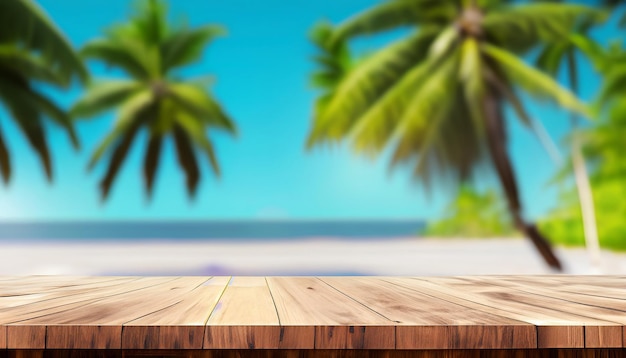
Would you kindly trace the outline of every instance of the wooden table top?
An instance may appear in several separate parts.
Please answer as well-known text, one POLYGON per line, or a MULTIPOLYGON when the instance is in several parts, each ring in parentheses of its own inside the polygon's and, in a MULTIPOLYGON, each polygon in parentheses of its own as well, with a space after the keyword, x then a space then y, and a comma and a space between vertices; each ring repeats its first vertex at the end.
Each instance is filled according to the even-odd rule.
POLYGON ((52 276, 0 277, 0 349, 374 349, 507 349, 624 347, 626 315, 626 277, 608 276, 540 276, 396 277, 62 277, 52 276))

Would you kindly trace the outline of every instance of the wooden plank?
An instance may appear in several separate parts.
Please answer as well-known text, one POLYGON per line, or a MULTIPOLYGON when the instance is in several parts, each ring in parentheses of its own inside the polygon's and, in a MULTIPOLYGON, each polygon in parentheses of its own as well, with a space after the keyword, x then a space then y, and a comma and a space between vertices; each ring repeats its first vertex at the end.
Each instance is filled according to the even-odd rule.
POLYGON ((65 333, 67 328, 49 330, 47 337, 47 347, 57 349, 70 348, 93 348, 105 346, 110 346, 117 349, 121 348, 122 323, 163 308, 175 303, 180 296, 208 279, 196 276, 191 278, 161 278, 160 283, 139 289, 108 296, 104 298, 96 299, 71 306, 69 309, 56 310, 18 322, 22 326, 44 327, 49 326, 78 326, 87 333, 83 336, 70 336, 65 333), (108 329, 99 329, 103 326, 112 326, 108 329))
POLYGON ((63 276, 53 276, 55 277, 52 281, 50 276, 31 276, 9 281, 5 281, 0 284, 2 290, 0 297, 15 296, 23 296, 31 294, 44 294, 73 288, 82 287, 87 285, 119 281, 131 279, 130 277, 85 277, 63 276))
MULTIPOLYGON (((72 297, 65 297, 64 305, 55 307, 51 309, 47 309, 45 304, 42 305, 44 309, 38 310, 25 315, 18 315, 16 322, 30 324, 76 324, 79 320, 83 324, 112 325, 120 324, 126 319, 130 319, 125 314, 136 308, 145 307, 144 300, 154 301, 156 297, 170 290, 173 296, 186 288, 186 279, 179 277, 152 277, 131 283, 112 291, 106 290, 107 294, 97 293, 93 294, 87 293, 83 295, 90 298, 86 300, 75 302, 72 297)), ((196 284, 197 279, 193 279, 196 284)))
MULTIPOLYGON (((387 281, 403 287, 408 288, 435 298, 439 298, 474 310, 489 313, 532 324, 542 327, 549 333, 553 330, 555 336, 563 332, 561 326, 566 326, 573 321, 572 316, 568 319, 564 319, 563 315, 547 316, 551 311, 537 307, 525 307, 523 304, 517 305, 513 301, 512 305, 502 305, 499 301, 489 300, 469 290, 456 287, 450 287, 424 280, 416 280, 392 278, 383 278, 387 281), (536 318, 538 313, 540 313, 539 319, 536 318)), ((564 340, 564 344, 575 345, 583 345, 583 328, 579 328, 579 340, 564 340)), ((536 345, 542 345, 549 344, 551 341, 544 342, 540 335, 536 345)))
MULTIPOLYGON (((308 277, 268 277, 267 281, 277 310, 280 323, 287 335, 287 328, 301 327, 295 340, 299 348, 309 349, 313 348, 318 349, 336 348, 345 349, 362 349, 367 346, 374 346, 363 333, 372 327, 377 327, 377 333, 389 337, 394 337, 395 323, 366 307, 357 303, 353 300, 316 278, 308 277)), ((395 345, 390 343, 388 347, 379 348, 391 348, 395 345)))
POLYGON ((7 349, 45 349, 46 338, 45 333, 46 333, 45 326, 7 326, 7 349))
POLYGON ((351 298, 396 323, 396 349, 457 349, 480 348, 486 349, 507 348, 533 348, 537 347, 535 327, 528 323, 472 309, 393 284, 380 278, 352 277, 329 277, 322 280, 351 298))
MULTIPOLYGON (((29 293, 9 294, 4 291, 4 295, 0 297, 0 317, 4 322, 0 320, 0 323, 9 323, 13 317, 12 315, 6 316, 1 313, 10 311, 15 314, 17 307, 33 304, 40 305, 44 303, 49 307, 54 307, 58 302, 65 303, 70 296, 73 302, 77 302, 83 299, 88 299, 84 295, 88 294, 92 297, 99 297, 105 293, 109 293, 115 288, 123 287, 122 285, 138 280, 140 278, 117 278, 105 280, 85 280, 78 284, 72 285, 66 285, 62 287, 50 288, 41 288, 38 290, 34 287, 28 290, 29 293)), ((37 307, 28 306, 26 311, 34 311, 37 307)))
POLYGON ((553 277, 549 278, 539 277, 509 276, 511 277, 503 276, 505 277, 488 277, 496 281, 513 283, 517 285, 522 285, 535 290, 548 290, 551 292, 565 292, 585 296, 589 296, 590 300, 596 297, 622 300, 626 300, 626 279, 611 277, 602 277, 592 276, 593 278, 585 276, 563 276, 561 279, 553 277))
POLYGON ((579 325, 562 325, 558 326, 540 325, 537 328, 538 336, 537 334, 538 348, 562 348, 583 347, 585 346, 584 333, 584 327, 579 325))
POLYGON ((44 355, 44 348, 67 352, 133 351, 135 355, 186 349, 185 355, 200 356, 225 349, 238 354, 253 347, 257 356, 260 348, 269 354, 275 350, 300 356, 303 351, 292 351, 288 348, 311 350, 333 356, 344 354, 351 357, 367 350, 367 355, 387 357, 386 349, 398 349, 412 355, 417 347, 435 349, 421 352, 466 353, 473 357, 500 357, 502 347, 540 347, 539 352, 548 352, 542 347, 586 347, 586 352, 610 352, 591 348, 623 347, 625 342, 626 304, 626 277, 509 276, 503 277, 403 278, 346 277, 342 278, 284 277, 261 278, 257 277, 233 278, 227 286, 228 278, 187 277, 183 278, 86 278, 50 277, 0 278, 0 353, 44 355))
POLYGON ((624 328, 620 329, 607 329, 607 327, 597 326, 589 326, 585 328, 585 348, 613 348, 624 347, 624 343, 623 336, 624 328))
MULTIPOLYGON (((46 337, 46 320, 42 323, 21 325, 22 321, 39 317, 45 317, 57 313, 69 312, 73 309, 81 309, 86 303, 99 300, 111 295, 127 292, 137 291, 173 280, 175 278, 140 278, 136 280, 119 285, 114 288, 106 288, 106 294, 99 290, 89 290, 81 294, 65 295, 51 299, 43 299, 39 301, 13 307, 7 307, 0 309, 0 322, 6 322, 8 326, 16 327, 12 332, 27 332, 38 337, 42 336, 46 337), (19 327, 24 326, 31 327, 26 330, 19 327)), ((98 346, 106 345, 109 342, 116 342, 118 333, 111 336, 95 335, 99 333, 92 328, 83 327, 85 331, 91 331, 93 336, 98 338, 93 345, 98 346)), ((61 333, 63 338, 68 336, 61 331, 50 330, 52 334, 61 333)), ((33 348, 38 348, 39 340, 33 340, 33 348)), ((55 341, 53 338, 51 341, 53 345, 55 341)), ((7 327, 7 334, 10 329, 7 327)), ((10 349, 11 345, 7 344, 10 349)))
POLYGON ((0 350, 8 348, 7 347, 7 327, 2 325, 0 325, 0 350))
MULTIPOLYGON (((215 350, 193 351, 162 350, 158 351, 132 350, 126 350, 122 352, 78 352, 65 350, 57 351, 45 351, 45 358, 124 358, 166 357, 171 358, 175 357, 196 358, 622 358, 626 354, 626 350, 604 349, 544 349, 540 350, 413 350, 409 351, 403 350, 261 350, 215 350)), ((19 358, 39 358, 41 357, 21 356, 19 358)))
POLYGON ((114 326, 90 325, 49 325, 46 332, 47 338, 46 349, 117 349, 121 348, 121 328, 114 326))
POLYGON ((539 348, 569 348, 584 347, 584 326, 600 327, 604 330, 621 330, 621 324, 609 320, 608 312, 598 312, 603 318, 589 317, 578 313, 576 305, 560 300, 508 289, 498 286, 491 285, 481 281, 473 281, 466 278, 417 278, 411 283, 412 287, 422 292, 429 290, 433 293, 439 292, 445 294, 448 300, 452 296, 466 301, 467 306, 534 324, 538 327, 538 339, 537 343, 539 348))
MULTIPOLYGON (((469 280, 479 280, 494 285, 505 287, 510 290, 516 290, 546 297, 559 299, 566 302, 565 307, 568 311, 587 316, 616 322, 622 325, 626 324, 626 289, 614 289, 615 293, 621 291, 620 298, 588 295, 561 289, 564 285, 559 284, 558 280, 549 286, 542 283, 541 279, 535 279, 534 281, 511 279, 476 278, 469 280)), ((585 348, 610 348, 623 347, 623 327, 615 326, 586 326, 584 330, 585 348)), ((588 289, 593 290, 593 286, 585 285, 588 289)))
POLYGON ((93 289, 88 289, 79 292, 65 291, 59 293, 56 297, 50 298, 44 298, 34 301, 30 301, 0 308, 0 324, 14 323, 31 318, 69 309, 94 300, 101 299, 112 295, 139 290, 173 280, 175 278, 149 277, 123 282, 115 285, 93 289))
POLYGON ((181 296, 177 303, 127 322, 123 323, 122 346, 125 349, 202 349, 205 332, 205 325, 231 277, 214 277, 181 296))
POLYGON ((295 348, 285 346, 282 334, 277 312, 265 277, 233 277, 211 315, 207 323, 204 344, 204 349, 250 349, 295 348))

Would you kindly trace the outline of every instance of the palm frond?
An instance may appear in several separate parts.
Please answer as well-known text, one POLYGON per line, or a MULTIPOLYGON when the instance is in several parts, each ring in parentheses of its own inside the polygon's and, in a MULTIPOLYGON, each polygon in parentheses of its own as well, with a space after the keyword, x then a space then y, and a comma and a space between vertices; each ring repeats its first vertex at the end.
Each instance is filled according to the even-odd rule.
POLYGON ((604 54, 604 50, 600 44, 592 39, 591 37, 580 34, 575 33, 570 35, 570 42, 588 58, 595 64, 599 61, 604 54))
POLYGON ((63 85, 68 85, 73 75, 85 82, 88 76, 85 68, 80 58, 76 55, 69 42, 52 22, 36 2, 29 0, 1 0, 0 5, 0 43, 18 43, 26 48, 40 53, 43 57, 60 76, 63 80, 63 85))
POLYGON ((143 0, 139 5, 136 11, 136 14, 127 25, 132 29, 135 33, 144 43, 157 44, 162 42, 168 34, 168 28, 166 18, 167 9, 164 2, 155 0, 143 0))
POLYGON ((520 5, 512 5, 486 14, 483 20, 482 26, 490 42, 515 53, 521 53, 540 43, 552 43, 559 42, 566 38, 581 19, 591 18, 599 22, 604 21, 608 15, 605 11, 582 5, 546 3, 531 3, 520 5))
POLYGON ((454 55, 450 57, 431 75, 418 92, 405 112, 396 132, 398 142, 391 163, 392 167, 401 162, 415 160, 413 173, 416 179, 420 179, 428 188, 435 177, 443 181, 447 179, 453 182, 466 180, 471 174, 473 169, 484 155, 480 141, 480 128, 475 126, 475 121, 470 114, 459 79, 459 61, 463 57, 454 55))
POLYGON ((404 26, 412 26, 432 24, 442 25, 450 23, 457 11, 453 3, 449 1, 431 0, 388 0, 382 4, 365 11, 355 16, 339 26, 333 37, 332 42, 351 37, 362 35, 372 34, 404 26))
POLYGON ((4 183, 6 184, 10 181, 11 175, 11 163, 9 151, 5 141, 2 135, 2 133, 0 130, 0 174, 2 177, 4 183))
POLYGON ((86 44, 81 51, 81 55, 86 58, 100 60, 110 66, 115 66, 120 68, 136 79, 149 79, 154 71, 155 64, 148 64, 149 59, 155 56, 149 56, 148 50, 140 43, 129 38, 124 39, 96 39, 86 44))
POLYGON ((459 75, 460 82, 463 84, 463 92, 465 101, 469 110, 469 114, 478 133, 484 133, 484 121, 482 117, 482 110, 480 107, 486 91, 487 91, 485 77, 485 66, 477 39, 465 39, 461 47, 459 75))
POLYGON ((490 58, 495 61, 498 65, 515 84, 530 94, 540 99, 546 99, 551 100, 557 103, 562 107, 569 110, 589 117, 590 115, 587 107, 573 94, 561 86, 549 76, 527 65, 515 55, 491 45, 483 44, 481 48, 484 53, 490 58))
POLYGON ((233 122, 220 106, 205 89, 195 85, 186 83, 173 83, 169 85, 168 90, 171 98, 175 100, 179 105, 189 112, 203 120, 206 124, 216 128, 223 129, 230 133, 235 134, 237 130, 233 122))
POLYGON ((338 139, 351 128, 356 118, 361 115, 388 90, 394 83, 400 79, 414 66, 427 56, 430 46, 437 34, 437 28, 426 28, 374 54, 363 61, 348 74, 341 82, 324 108, 323 112, 317 114, 308 142, 309 147, 325 139, 338 139), (332 133, 327 132, 332 127, 332 133))
POLYGON ((547 73, 552 77, 556 77, 558 71, 560 67, 562 61, 567 51, 571 51, 572 49, 569 43, 565 42, 558 42, 548 45, 544 46, 540 54, 537 59, 536 64, 538 68, 547 73))
POLYGON ((104 178, 100 182, 101 197, 104 201, 108 198, 110 191, 119 171, 127 156, 127 154, 130 149, 135 137, 139 130, 140 126, 136 125, 132 125, 127 132, 123 133, 121 138, 117 138, 118 140, 112 152, 104 178))
POLYGON ((146 150, 144 162, 144 177, 146 189, 149 199, 152 195, 153 191, 153 186, 156 174, 158 167, 161 150, 163 139, 162 135, 153 133, 150 136, 146 150))
POLYGON ((13 45, 0 45, 0 73, 12 73, 20 77, 30 80, 40 81, 55 85, 62 86, 65 84, 65 79, 56 71, 52 68, 49 63, 39 56, 36 56, 25 50, 13 45))
POLYGON ((108 80, 91 85, 88 91, 72 107, 70 111, 70 115, 75 118, 92 117, 98 115, 119 105, 146 87, 139 82, 126 80, 108 80))
POLYGON ((176 149, 178 161, 186 176, 186 185, 189 196, 193 198, 196 192, 200 177, 200 173, 194 151, 191 145, 191 139, 184 130, 180 126, 175 125, 173 133, 176 149))
POLYGON ((317 67, 311 76, 311 82, 314 87, 325 90, 324 96, 332 94, 343 78, 347 75, 354 65, 354 60, 349 50, 347 41, 344 40, 338 41, 331 45, 329 42, 334 32, 334 28, 328 22, 319 22, 312 29, 309 37, 312 43, 316 46, 317 54, 312 58, 317 67))
POLYGON ((129 98, 121 107, 119 111, 118 118, 112 130, 99 144, 94 151, 90 159, 87 170, 91 170, 97 163, 108 149, 121 137, 126 137, 131 129, 140 125, 141 121, 145 119, 143 114, 153 105, 153 97, 151 92, 146 90, 138 93, 129 98))
POLYGON ((605 71, 604 77, 604 81, 597 99, 597 103, 602 104, 606 104, 611 102, 614 100, 623 98, 623 94, 626 93, 626 65, 616 63, 611 66, 609 70, 605 71))
POLYGON ((169 37, 165 39, 161 46, 161 51, 163 71, 165 72, 172 69, 187 65, 199 60, 203 50, 209 43, 217 37, 225 34, 225 30, 221 26, 210 25, 195 29, 185 29, 177 31, 169 37))
MULTIPOLYGON (((27 123, 23 117, 22 120, 18 122, 19 126, 29 143, 40 159, 44 168, 45 173, 48 180, 52 182, 53 176, 52 167, 52 163, 49 149, 43 126, 42 125, 41 121, 36 118, 31 118, 27 123)), ((15 112, 13 112, 14 116, 15 112)))
MULTIPOLYGON (((357 151, 362 151, 372 154, 376 153, 384 147, 395 131, 402 132, 409 126, 408 122, 420 121, 412 116, 428 117, 430 112, 424 113, 416 110, 416 106, 425 106, 417 110, 434 110, 430 107, 433 103, 425 92, 430 92, 434 97, 441 94, 436 90, 442 85, 441 81, 445 72, 435 61, 424 61, 410 71, 394 86, 389 90, 367 111, 362 115, 348 133, 353 139, 354 146, 357 151), (407 121, 407 117, 411 117, 411 121, 407 121), (418 100, 425 102, 417 104, 418 100), (425 101, 423 96, 427 97, 425 101)), ((330 134, 340 136, 346 135, 338 131, 330 134)))
POLYGON ((47 179, 52 181, 52 167, 50 154, 41 121, 41 112, 38 108, 17 93, 16 89, 20 89, 25 93, 27 90, 27 84, 21 88, 18 85, 12 86, 7 83, 0 82, 0 98, 4 98, 4 104, 31 146, 41 160, 47 179))
MULTIPOLYGON (((44 115, 60 126, 65 129, 75 149, 79 147, 79 141, 73 126, 71 119, 68 114, 49 99, 32 88, 32 86, 25 82, 22 84, 14 83, 12 84, 6 83, 0 83, 0 91, 5 100, 12 103, 8 106, 14 106, 15 109, 19 108, 28 109, 34 121, 44 115)), ((16 117, 18 121, 28 120, 28 115, 16 117)))
POLYGON ((193 140, 193 144, 201 150, 206 156, 213 170, 217 177, 221 176, 221 171, 218 163, 216 154, 213 145, 207 136, 204 127, 193 117, 184 112, 179 114, 177 118, 181 128, 186 132, 187 136, 193 140))

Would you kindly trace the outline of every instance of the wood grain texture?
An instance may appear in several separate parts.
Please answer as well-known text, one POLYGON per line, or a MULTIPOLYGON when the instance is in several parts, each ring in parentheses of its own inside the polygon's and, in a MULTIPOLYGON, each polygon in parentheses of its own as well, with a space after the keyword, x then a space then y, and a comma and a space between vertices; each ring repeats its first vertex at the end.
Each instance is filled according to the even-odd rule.
POLYGON ((396 345, 397 349, 474 348, 477 344, 487 348, 536 348, 536 334, 535 327, 528 323, 476 310, 435 297, 423 294, 405 287, 399 286, 380 278, 368 278, 358 277, 348 278, 337 277, 333 278, 322 278, 322 280, 364 306, 397 323, 396 333, 397 339, 396 345), (453 337, 450 341, 444 337, 453 337))
MULTIPOLYGON (((622 299, 599 296, 593 296, 560 290, 561 285, 553 283, 552 288, 543 284, 530 285, 511 278, 503 280, 493 278, 488 279, 477 277, 469 277, 467 281, 493 286, 503 287, 507 292, 523 292, 525 298, 529 298, 529 302, 538 301, 540 305, 556 311, 573 313, 587 318, 580 321, 585 322, 584 333, 584 347, 595 348, 623 347, 622 337, 623 329, 622 325, 626 322, 626 287, 621 290, 622 299), (614 323, 595 326, 589 324, 589 318, 595 318, 614 323)), ((568 347, 570 343, 565 343, 564 347, 568 347)))
POLYGON ((471 279, 455 277, 456 278, 417 278, 411 281, 399 279, 389 279, 397 284, 412 288, 471 308, 530 323, 537 326, 537 333, 542 326, 541 334, 537 334, 537 347, 556 348, 567 346, 572 343, 571 348, 584 347, 584 326, 599 326, 612 327, 617 330, 622 329, 620 324, 602 319, 610 318, 607 312, 597 313, 605 316, 599 318, 584 315, 576 310, 579 306, 565 301, 505 288, 500 286, 471 281, 471 279), (560 335, 565 329, 566 335, 560 335), (570 336, 574 334, 579 335, 576 337, 570 336), (558 338, 562 336, 562 343, 558 338))
MULTIPOLYGON (((109 344, 119 344, 123 339, 122 323, 146 315, 175 303, 180 296, 208 279, 206 278, 192 277, 190 278, 163 278, 156 280, 146 280, 130 282, 129 286, 120 290, 115 290, 116 294, 108 294, 103 297, 56 307, 51 310, 44 310, 47 314, 39 314, 21 321, 19 325, 48 326, 62 326, 66 329, 57 330, 53 329, 48 331, 47 339, 54 344, 56 348, 91 348, 105 346, 109 344), (69 336, 64 334, 69 327, 89 327, 85 335, 73 335, 69 336), (112 328, 98 330, 96 335, 93 328, 98 326, 107 326, 112 328)), ((150 337, 149 342, 156 342, 158 338, 150 337)))
POLYGON ((121 343, 122 329, 120 326, 75 325, 52 325, 47 327, 47 333, 46 348, 51 349, 82 349, 86 348, 93 349, 122 349, 121 343))
POLYGON ((581 326, 537 326, 538 340, 538 348, 582 348, 585 346, 584 342, 584 328, 581 326))
POLYGON ((44 349, 46 340, 46 326, 42 325, 38 326, 28 326, 12 325, 7 327, 7 349, 44 349))
POLYGON ((204 348, 211 349, 260 349, 283 348, 285 331, 281 331, 279 319, 270 290, 264 277, 234 277, 229 283, 207 322, 204 344, 204 348))
POLYGON ((585 348, 612 348, 623 347, 623 327, 614 327, 598 326, 600 327, 587 326, 585 329, 585 348))
POLYGON ((397 326, 397 349, 412 349, 417 346, 425 349, 499 349, 505 346, 515 345, 528 346, 536 341, 536 336, 529 333, 530 331, 520 326, 493 326, 457 325, 451 326, 442 325, 438 326, 397 326))
POLYGON ((389 326, 353 326, 345 327, 323 326, 318 326, 315 331, 316 341, 322 341, 325 349, 389 349, 394 348, 396 344, 395 329, 391 330, 389 326))
POLYGON ((7 327, 5 326, 0 325, 0 350, 6 349, 7 347, 7 327))
POLYGON ((154 325, 150 326, 139 326, 123 327, 122 340, 122 347, 125 349, 201 349, 204 333, 204 326, 177 326, 154 325))
POLYGON ((3 281, 0 285, 2 288, 2 294, 0 294, 0 303, 7 303, 6 299, 19 298, 23 298, 27 300, 31 295, 35 295, 41 298, 50 296, 54 296, 58 293, 64 294, 73 290, 80 290, 92 287, 106 287, 117 283, 130 281, 138 279, 137 277, 58 277, 58 280, 50 280, 50 276, 32 276, 21 279, 17 279, 9 281, 3 281))
MULTIPOLYGON (((377 326, 379 335, 395 337, 395 323, 363 305, 357 304, 354 300, 326 284, 319 279, 311 277, 271 277, 267 279, 279 318, 281 326, 311 326, 311 331, 299 337, 298 348, 308 348, 323 349, 340 347, 346 348, 362 340, 362 327, 377 326), (315 335, 320 332, 330 332, 332 327, 333 335, 325 334, 315 335)), ((393 342, 389 341, 391 347, 393 342)))
MULTIPOLYGON (((18 351, 10 351, 10 357, 37 358, 127 358, 150 357, 213 358, 624 358, 626 350, 617 349, 536 349, 534 350, 455 350, 451 351, 443 350, 417 350, 413 351, 397 350, 224 350, 193 350, 189 351, 171 350, 148 351, 144 350, 126 350, 122 351, 116 350, 78 350, 18 351)), ((1 351, 0 357, 4 358, 1 351)))
POLYGON ((557 276, 424 277, 418 278, 377 277, 93 277, 0 277, 0 356, 60 357, 62 351, 73 357, 183 356, 188 357, 316 357, 509 357, 544 356, 571 357, 623 357, 625 340, 626 308, 626 277, 606 276, 579 277, 557 276))
POLYGON ((174 347, 182 349, 199 349, 203 348, 205 325, 231 277, 215 277, 209 279, 180 296, 178 301, 169 306, 159 309, 123 324, 122 346, 126 349, 164 349, 174 347))
POLYGON ((39 315, 20 321, 20 324, 45 324, 52 323, 56 324, 95 325, 120 325, 126 322, 140 317, 171 305, 179 301, 180 296, 188 292, 208 279, 203 277, 162 278, 155 284, 148 285, 137 283, 137 289, 97 298, 82 302, 74 309, 68 310, 63 307, 59 310, 48 312, 44 315, 39 315))
MULTIPOLYGON (((139 291, 148 288, 174 280, 176 278, 170 277, 146 277, 136 279, 116 285, 112 285, 107 287, 94 289, 87 289, 81 292, 76 292, 65 290, 60 291, 57 296, 51 298, 42 296, 38 300, 8 304, 0 307, 0 324, 14 323, 43 316, 47 316, 59 312, 66 312, 84 307, 86 304, 124 293, 139 291)), ((44 286, 40 290, 45 293, 48 288, 44 286)), ((32 288, 29 292, 37 294, 32 288)), ((4 288, 0 291, 4 292, 4 288)))

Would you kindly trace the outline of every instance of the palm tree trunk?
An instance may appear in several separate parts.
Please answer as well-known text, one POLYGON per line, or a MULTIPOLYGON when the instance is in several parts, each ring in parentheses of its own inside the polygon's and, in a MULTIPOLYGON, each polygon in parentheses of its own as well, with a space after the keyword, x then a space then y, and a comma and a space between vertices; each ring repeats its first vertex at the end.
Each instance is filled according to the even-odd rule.
MULTIPOLYGON (((582 152, 581 144, 575 133, 578 122, 577 114, 572 114, 570 119, 574 138, 572 142, 572 161, 582 216, 585 242, 591 262, 592 267, 600 269, 601 258, 594 205, 592 191, 582 152)), ((573 92, 578 95, 578 86, 577 69, 573 51, 567 54, 569 80, 573 92)))
POLYGON ((504 125, 504 120, 502 112, 501 103, 497 95, 494 91, 488 91, 485 96, 484 101, 485 126, 487 138, 487 144, 491 158, 501 183, 508 203, 508 207, 516 228, 522 232, 530 239, 545 261, 551 267, 560 271, 562 267, 560 262, 554 253, 549 242, 541 234, 534 223, 529 223, 525 221, 522 215, 522 208, 518 188, 514 171, 506 149, 507 140, 504 125))

